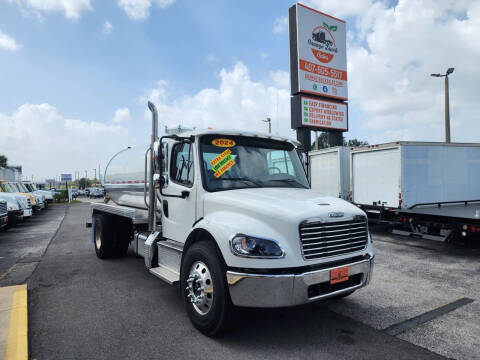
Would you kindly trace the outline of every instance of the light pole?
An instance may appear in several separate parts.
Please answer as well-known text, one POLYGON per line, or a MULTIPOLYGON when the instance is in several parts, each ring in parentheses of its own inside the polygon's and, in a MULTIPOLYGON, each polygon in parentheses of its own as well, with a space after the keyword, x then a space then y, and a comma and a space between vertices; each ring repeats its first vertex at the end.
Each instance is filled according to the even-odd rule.
POLYGON ((450 121, 449 100, 449 83, 448 76, 453 73, 454 69, 455 68, 448 68, 445 74, 431 74, 431 76, 436 77, 445 77, 445 131, 446 143, 450 143, 451 142, 450 131, 450 121))
POLYGON ((108 170, 109 165, 113 159, 121 153, 130 149, 131 149, 131 146, 127 146, 129 147, 123 149, 119 151, 114 155, 112 157, 107 164, 104 171, 103 181, 103 185, 105 183, 107 168, 108 170))
POLYGON ((271 133, 271 119, 272 118, 268 117, 264 120, 262 120, 260 121, 264 122, 268 123, 268 130, 270 135, 271 133))

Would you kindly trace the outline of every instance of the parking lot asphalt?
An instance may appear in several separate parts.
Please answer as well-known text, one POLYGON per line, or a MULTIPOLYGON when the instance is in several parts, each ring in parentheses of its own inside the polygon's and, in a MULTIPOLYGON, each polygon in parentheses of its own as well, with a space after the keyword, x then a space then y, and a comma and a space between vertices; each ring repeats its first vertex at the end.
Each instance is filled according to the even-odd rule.
MULTIPOLYGON (((96 258, 91 240, 91 230, 84 227, 90 215, 89 203, 70 205, 64 220, 61 212, 57 212, 59 228, 46 251, 37 261, 38 265, 27 281, 29 292, 29 337, 30 359, 151 359, 190 358, 219 359, 296 359, 434 359, 441 358, 474 359, 479 357, 480 321, 479 300, 479 251, 438 243, 410 240, 379 232, 373 234, 376 259, 374 278, 369 286, 344 299, 285 309, 240 309, 233 327, 229 333, 213 339, 204 336, 192 327, 184 311, 178 287, 171 287, 147 272, 142 260, 130 253, 124 258, 105 261, 96 258)), ((0 236, 0 246, 11 235, 7 232, 0 236)), ((25 227, 18 235, 28 237, 30 229, 25 227)))
POLYGON ((52 205, 6 231, 0 231, 0 286, 17 285, 25 282, 28 277, 32 274, 63 219, 66 211, 66 205, 52 205))

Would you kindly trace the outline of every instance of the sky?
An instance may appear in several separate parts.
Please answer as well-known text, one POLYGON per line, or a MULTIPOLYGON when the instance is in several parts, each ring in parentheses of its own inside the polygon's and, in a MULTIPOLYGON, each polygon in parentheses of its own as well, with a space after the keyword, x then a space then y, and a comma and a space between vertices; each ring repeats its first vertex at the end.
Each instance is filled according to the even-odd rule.
MULTIPOLYGON (((146 102, 152 100, 159 109, 160 132, 167 126, 227 128, 267 131, 267 124, 260 120, 271 117, 273 134, 295 138, 295 133, 290 128, 290 96, 287 10, 295 2, 280 0, 244 1, 138 0, 0 0, 0 153, 9 157, 9 164, 22 164, 26 176, 39 180, 77 171, 93 178, 93 168, 103 168, 113 154, 127 146, 144 146, 149 142, 150 120, 146 102)), ((444 73, 449 66, 456 68, 450 79, 451 132, 453 142, 480 142, 478 95, 480 73, 476 67, 480 57, 480 1, 464 0, 305 0, 304 4, 347 21, 347 47, 349 110, 349 130, 344 137, 366 140, 373 144, 403 140, 444 141, 444 83, 442 78, 431 77, 430 73, 444 73)))

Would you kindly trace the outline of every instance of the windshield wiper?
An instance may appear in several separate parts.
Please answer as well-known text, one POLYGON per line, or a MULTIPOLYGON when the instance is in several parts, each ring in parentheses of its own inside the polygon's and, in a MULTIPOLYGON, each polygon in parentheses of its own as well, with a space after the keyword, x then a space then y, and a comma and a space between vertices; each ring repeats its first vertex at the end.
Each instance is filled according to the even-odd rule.
POLYGON ((235 178, 229 177, 231 178, 221 178, 218 180, 222 180, 239 181, 248 182, 252 183, 256 186, 261 187, 261 184, 255 181, 250 179, 251 178, 243 177, 233 177, 235 178))
POLYGON ((295 184, 299 186, 300 187, 305 188, 309 188, 298 181, 294 179, 271 179, 267 181, 276 182, 283 182, 295 184))

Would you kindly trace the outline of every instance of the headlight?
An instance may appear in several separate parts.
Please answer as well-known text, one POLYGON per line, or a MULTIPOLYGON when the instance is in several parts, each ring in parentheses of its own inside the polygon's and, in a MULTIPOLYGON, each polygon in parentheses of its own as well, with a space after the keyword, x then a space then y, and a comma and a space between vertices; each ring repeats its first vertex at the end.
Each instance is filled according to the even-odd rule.
POLYGON ((8 211, 14 211, 15 210, 14 206, 10 205, 7 206, 8 211))
POLYGON ((234 255, 245 257, 266 258, 282 258, 285 256, 285 252, 283 250, 275 240, 263 239, 240 234, 238 234, 232 238, 231 243, 231 250, 234 255))

